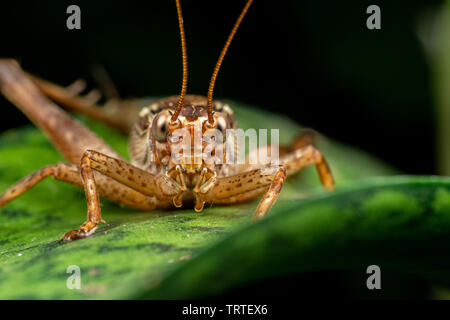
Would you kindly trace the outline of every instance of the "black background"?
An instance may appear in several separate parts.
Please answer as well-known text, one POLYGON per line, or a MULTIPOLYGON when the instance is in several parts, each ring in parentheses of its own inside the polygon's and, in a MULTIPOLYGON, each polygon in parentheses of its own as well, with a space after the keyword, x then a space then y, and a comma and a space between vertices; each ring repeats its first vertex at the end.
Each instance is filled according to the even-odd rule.
MULTIPOLYGON (((284 114, 301 124, 315 129, 333 138, 365 150, 391 164, 405 173, 418 174, 436 174, 434 155, 434 110, 431 92, 431 73, 417 34, 418 25, 421 16, 434 9, 440 1, 376 1, 382 12, 382 30, 370 30, 366 29, 366 9, 373 1, 272 1, 256 0, 237 34, 226 57, 216 85, 215 97, 226 97, 284 114)), ((1 39, 0 56, 17 58, 25 69, 65 86, 78 77, 90 78, 92 64, 100 64, 108 71, 123 97, 164 96, 179 93, 181 77, 181 62, 175 1, 48 1, 10 1, 1 3, 0 20, 1 39), (66 29, 66 7, 71 4, 78 4, 81 9, 82 30, 78 31, 66 29)), ((182 2, 189 56, 189 92, 205 94, 213 67, 230 29, 244 4, 242 0, 215 1, 197 0, 182 2)), ((0 131, 27 123, 26 117, 0 97, 0 131)))
MULTIPOLYGON (((436 174, 434 113, 431 72, 417 34, 420 17, 437 7, 440 1, 273 1, 255 0, 239 30, 224 61, 216 86, 215 95, 237 100, 288 116, 302 125, 314 128, 330 137, 365 150, 406 173, 415 174, 436 174), (366 29, 366 8, 371 4, 380 5, 382 14, 382 30, 366 29)), ((76 78, 90 78, 91 67, 98 63, 107 70, 123 97, 162 96, 178 94, 181 80, 181 60, 177 19, 174 1, 48 1, 2 1, 0 12, 0 56, 17 58, 26 70, 66 86, 76 78), (81 7, 81 30, 67 30, 66 25, 66 7, 74 3, 81 7)), ((219 53, 229 32, 245 1, 241 0, 215 1, 182 1, 189 59, 189 93, 206 94, 210 76, 219 53)), ((310 275, 273 281, 231 293, 228 297, 252 295, 288 297, 301 282, 305 293, 318 298, 327 292, 331 295, 354 296, 363 289, 348 287, 347 274, 323 273, 319 276, 310 275)), ((0 96, 0 132, 29 122, 26 117, 0 96)), ((394 282, 403 284, 403 293, 384 291, 385 296, 426 297, 426 285, 420 281, 393 275, 389 278, 394 282)), ((365 272, 360 270, 357 283, 365 284, 365 272)))

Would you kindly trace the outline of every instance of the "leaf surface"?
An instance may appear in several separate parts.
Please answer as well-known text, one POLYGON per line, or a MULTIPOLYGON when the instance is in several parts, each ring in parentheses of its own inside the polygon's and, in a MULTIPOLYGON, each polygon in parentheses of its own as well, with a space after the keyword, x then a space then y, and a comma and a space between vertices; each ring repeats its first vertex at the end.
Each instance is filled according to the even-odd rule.
MULTIPOLYGON (((0 298, 62 299, 150 297, 154 298, 178 296, 191 297, 209 294, 216 285, 221 290, 240 283, 254 273, 254 279, 272 275, 265 267, 256 273, 249 267, 264 256, 275 257, 274 252, 286 259, 297 256, 297 251, 309 244, 306 254, 324 258, 328 246, 338 243, 344 246, 351 241, 337 237, 351 227, 356 216, 363 214, 360 208, 366 205, 371 215, 362 224, 369 231, 372 223, 378 228, 388 227, 384 234, 388 235, 393 223, 407 223, 408 219, 417 219, 424 211, 424 203, 418 202, 406 189, 386 191, 392 202, 399 200, 409 210, 402 221, 401 211, 397 220, 380 225, 377 216, 383 212, 383 207, 379 208, 377 198, 370 198, 364 178, 396 174, 395 170, 362 152, 321 137, 316 144, 327 158, 336 178, 338 193, 326 195, 321 187, 314 168, 308 168, 288 180, 279 199, 265 220, 252 225, 250 221, 258 200, 239 205, 207 207, 202 213, 195 213, 191 207, 172 211, 158 210, 143 212, 124 207, 102 200, 103 217, 109 223, 100 226, 95 235, 86 239, 58 245, 58 240, 63 233, 77 227, 85 220, 86 212, 85 196, 82 190, 50 178, 0 210, 0 298), (234 252, 241 255, 246 245, 263 245, 245 253, 247 258, 234 265, 226 279, 238 277, 226 285, 211 278, 219 269, 218 263, 234 252), (69 275, 66 271, 72 264, 81 268, 81 290, 69 290, 65 284, 69 275), (289 221, 296 224, 287 229, 284 237, 270 247, 267 241, 278 235, 289 221), (283 239, 287 239, 301 233, 296 246, 280 248, 283 239), (177 280, 183 283, 182 291, 170 294, 171 288, 177 280), (200 279, 210 282, 194 289, 192 281, 200 279), (358 193, 364 194, 367 201, 358 204, 358 193), (357 188, 346 193, 339 193, 341 188, 357 188), (195 270, 188 269, 190 264, 195 264, 195 270), (325 236, 321 228, 328 229, 325 236)), ((21 178, 46 165, 64 161, 41 132, 31 126, 6 132, 0 136, 0 191, 4 190, 21 178)), ((280 128, 280 143, 285 144, 301 131, 300 127, 288 119, 237 103, 229 101, 242 128, 280 128)), ((84 119, 88 124, 119 152, 126 155, 126 139, 111 129, 84 119)), ((438 189, 441 195, 438 205, 441 215, 433 215, 436 226, 440 226, 439 216, 448 220, 447 206, 447 182, 437 188, 434 181, 427 196, 433 200, 438 189)), ((299 271, 320 266, 325 260, 316 260, 303 267, 296 262, 282 272, 299 271)), ((384 180, 389 187, 390 180, 384 177, 377 187, 382 192, 384 180)), ((365 237, 364 228, 359 228, 360 237, 365 237)), ((381 193, 379 202, 383 203, 385 196, 381 193)), ((372 243, 376 240, 366 235, 372 243)))

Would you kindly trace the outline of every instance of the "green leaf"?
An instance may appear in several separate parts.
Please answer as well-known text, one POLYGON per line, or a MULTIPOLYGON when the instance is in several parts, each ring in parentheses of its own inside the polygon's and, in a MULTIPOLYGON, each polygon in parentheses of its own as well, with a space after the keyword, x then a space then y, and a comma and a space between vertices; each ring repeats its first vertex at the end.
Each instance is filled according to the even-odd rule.
POLYGON ((307 200, 299 200, 278 207, 268 218, 250 226, 246 226, 202 252, 202 254, 173 271, 158 285, 154 287, 144 281, 139 291, 134 287, 133 298, 186 299, 210 297, 239 286, 269 277, 309 271, 347 269, 354 269, 363 275, 368 265, 377 264, 383 272, 394 271, 422 276, 436 282, 450 284, 450 258, 448 254, 450 247, 450 179, 433 177, 408 177, 404 176, 369 180, 361 185, 331 194, 315 196, 307 200))
POLYGON ((418 34, 427 55, 432 76, 431 86, 433 91, 435 109, 436 133, 436 152, 438 163, 438 172, 443 175, 450 175, 450 148, 448 148, 450 141, 450 127, 447 122, 450 117, 450 92, 448 89, 448 84, 450 80, 450 1, 446 0, 432 11, 422 13, 418 30, 418 34))
MULTIPOLYGON (((100 226, 95 235, 85 239, 60 245, 56 242, 63 233, 80 225, 85 219, 86 206, 83 191, 61 182, 48 179, 0 210, 0 298, 60 299, 65 298, 92 298, 111 297, 122 298, 146 296, 159 298, 170 296, 167 291, 175 280, 186 284, 178 294, 183 297, 200 296, 210 292, 205 286, 214 286, 214 279, 209 278, 217 266, 217 261, 228 256, 235 249, 239 254, 240 236, 248 240, 248 245, 263 243, 272 234, 283 233, 278 228, 289 221, 293 223, 286 231, 285 238, 291 237, 295 226, 306 238, 298 238, 299 244, 310 245, 309 255, 323 255, 327 246, 339 243, 345 247, 345 238, 338 238, 348 228, 351 218, 365 213, 361 211, 350 212, 346 199, 347 195, 355 207, 362 206, 357 195, 366 177, 395 174, 395 170, 363 153, 321 137, 317 145, 327 158, 336 177, 338 188, 355 188, 353 192, 325 194, 312 167, 289 179, 267 220, 251 225, 250 220, 258 201, 232 206, 214 206, 196 214, 191 208, 171 211, 158 210, 143 212, 119 206, 103 199, 103 216, 109 224, 100 226), (82 290, 70 290, 66 288, 67 268, 70 264, 81 267, 82 290), (195 289, 191 287, 193 279, 201 279, 203 272, 210 283, 195 289), (321 228, 327 229, 330 235, 321 238, 320 232, 321 228), (316 202, 316 207, 304 213, 304 207, 316 202), (186 269, 192 263, 201 265, 194 271, 186 269), (217 245, 221 251, 213 252, 217 245), (308 231, 307 225, 315 227, 308 231)), ((36 128, 28 127, 7 132, 0 136, 0 190, 4 190, 19 179, 43 166, 63 160, 43 135, 36 128)), ((280 142, 286 143, 302 129, 288 119, 230 101, 242 128, 280 128, 280 142)), ((232 271, 244 278, 228 282, 231 286, 255 275, 255 279, 271 275, 271 271, 263 267, 259 273, 246 267, 267 254, 266 262, 280 247, 262 246, 246 253, 246 258, 232 271)), ((103 126, 87 121, 102 137, 122 154, 126 153, 126 138, 103 126)), ((390 202, 401 200, 404 205, 396 209, 408 217, 412 214, 420 215, 424 203, 406 205, 412 196, 402 189, 401 194, 391 194, 390 202)), ((368 232, 372 224, 381 230, 376 217, 384 211, 376 206, 385 198, 365 202, 371 215, 365 221, 368 232)), ((439 227, 439 218, 448 219, 446 183, 442 182, 444 192, 434 209, 442 213, 434 220, 439 227)), ((297 247, 286 247, 276 253, 285 258, 296 256, 297 247)), ((287 271, 306 270, 296 262, 287 271)), ((383 225, 392 227, 392 223, 408 223, 399 218, 393 222, 383 225)), ((437 190, 434 181, 429 187, 430 194, 437 190)), ((385 183, 389 186, 389 180, 381 179, 378 188, 385 183)), ((364 229, 360 229, 361 237, 365 237, 364 229)), ((368 236, 369 243, 375 241, 368 236)))

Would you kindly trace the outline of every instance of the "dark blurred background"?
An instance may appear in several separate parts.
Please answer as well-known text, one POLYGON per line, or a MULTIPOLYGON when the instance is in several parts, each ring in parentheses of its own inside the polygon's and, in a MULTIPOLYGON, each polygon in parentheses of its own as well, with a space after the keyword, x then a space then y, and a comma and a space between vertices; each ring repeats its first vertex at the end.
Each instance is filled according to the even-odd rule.
MULTIPOLYGON (((423 49, 417 37, 417 27, 421 16, 438 7, 441 1, 332 1, 273 1, 255 0, 234 40, 226 57, 216 85, 215 95, 237 100, 288 116, 302 125, 314 128, 330 137, 365 150, 406 173, 415 174, 436 174, 434 152, 435 144, 434 107, 431 89, 431 72, 423 49), (366 25, 366 7, 376 3, 381 9, 382 30, 367 30, 366 25)), ((65 86, 77 78, 90 78, 92 65, 100 64, 107 70, 123 97, 163 96, 179 93, 181 77, 181 59, 175 1, 47 1, 3 1, 0 8, 1 56, 18 58, 24 69, 65 86), (66 9, 72 3, 81 7, 81 30, 67 30, 66 25, 66 9)), ((189 93, 206 94, 211 73, 226 38, 245 1, 241 0, 215 1, 182 1, 189 58, 189 93)), ((313 296, 321 296, 320 284, 333 286, 330 294, 345 295, 341 289, 345 287, 350 296, 355 296, 344 275, 337 278, 326 273, 319 276, 309 275, 262 284, 241 290, 242 296, 257 291, 263 298, 270 292, 274 295, 289 296, 289 291, 298 289, 297 284, 302 283, 306 295, 313 290, 313 296)), ((0 132, 29 122, 27 118, 0 96, 0 132)), ((398 280, 404 284, 403 297, 427 297, 429 287, 419 280, 402 279, 398 280)), ((385 297, 397 294, 384 291, 385 297)), ((393 274, 390 279, 399 279, 393 274)))
MULTIPOLYGON (((312 127, 329 136, 367 151, 407 173, 416 174, 435 174, 433 107, 430 86, 430 71, 422 48, 416 34, 419 18, 428 11, 436 8, 440 1, 284 1, 272 1, 256 0, 243 23, 224 62, 216 86, 216 97, 226 97, 284 114, 305 126, 312 127), (382 30, 367 30, 366 25, 366 9, 372 3, 381 7, 382 30)), ((174 1, 3 1, 0 8, 1 56, 17 58, 27 70, 65 86, 78 77, 90 78, 92 65, 100 64, 107 70, 123 97, 160 96, 176 94, 180 89, 181 63, 177 19, 174 1), (81 7, 81 30, 67 30, 66 25, 66 7, 75 3, 81 7)), ((213 67, 226 38, 245 1, 241 0, 215 1, 198 0, 182 2, 189 56, 189 92, 205 94, 213 67)), ((26 117, 0 97, 0 131, 27 123, 26 117)))

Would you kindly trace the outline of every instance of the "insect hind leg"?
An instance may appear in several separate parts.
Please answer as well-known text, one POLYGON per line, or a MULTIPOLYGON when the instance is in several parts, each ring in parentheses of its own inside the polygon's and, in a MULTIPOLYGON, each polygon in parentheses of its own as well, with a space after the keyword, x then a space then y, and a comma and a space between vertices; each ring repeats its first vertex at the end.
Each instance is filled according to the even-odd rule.
MULTIPOLYGON (((83 80, 78 80, 65 88, 56 84, 33 75, 29 75, 35 84, 47 97, 71 110, 88 116, 91 118, 116 128, 127 135, 138 114, 140 108, 136 103, 121 101, 118 96, 114 94, 107 84, 100 86, 105 87, 102 91, 105 95, 107 100, 103 106, 96 104, 100 101, 102 94, 99 90, 93 89, 83 96, 79 95, 85 90, 85 83, 78 83, 83 80)), ((101 73, 99 81, 104 82, 102 79, 106 76, 101 73)))
POLYGON ((72 184, 80 186, 81 184, 81 179, 78 173, 72 169, 70 165, 61 163, 57 165, 49 165, 27 176, 19 181, 13 185, 0 195, 0 208, 17 198, 32 188, 40 182, 46 178, 50 177, 54 177, 56 179, 68 182, 72 184))
POLYGON ((10 101, 15 105, 36 125, 44 131, 57 149, 73 164, 79 164, 79 161, 84 151, 89 148, 95 149, 116 157, 121 157, 99 137, 80 122, 75 119, 47 98, 38 88, 28 75, 23 71, 15 60, 9 59, 0 59, 0 92, 10 101))

